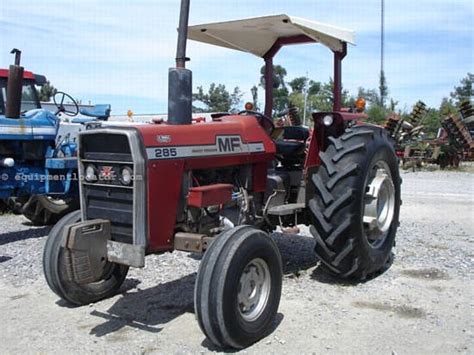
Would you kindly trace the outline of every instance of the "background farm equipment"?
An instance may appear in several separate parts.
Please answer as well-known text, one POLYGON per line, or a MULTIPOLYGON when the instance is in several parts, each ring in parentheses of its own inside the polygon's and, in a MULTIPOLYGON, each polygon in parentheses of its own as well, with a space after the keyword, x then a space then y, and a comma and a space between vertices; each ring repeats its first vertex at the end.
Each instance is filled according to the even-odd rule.
POLYGON ((462 121, 466 127, 469 131, 471 138, 474 134, 474 108, 472 104, 473 103, 468 100, 464 100, 460 105, 460 112, 462 121))
POLYGON ((467 101, 461 104, 459 110, 459 115, 450 115, 442 122, 442 126, 447 135, 444 150, 445 148, 446 153, 440 157, 439 165, 443 168, 448 165, 453 166, 459 166, 459 161, 470 161, 474 160, 474 142, 473 137, 474 129, 474 111, 471 103, 467 101))
POLYGON ((423 102, 419 101, 414 107, 410 115, 406 119, 399 115, 392 113, 388 118, 385 124, 385 128, 389 133, 389 134, 395 142, 397 156, 402 157, 404 156, 405 148, 408 145, 418 140, 423 128, 422 121, 427 112, 426 106, 423 102))
MULTIPOLYGON (((76 138, 78 132, 85 127, 79 123, 61 123, 60 115, 75 116, 81 111, 74 99, 65 93, 58 92, 52 97, 56 108, 56 113, 41 108, 36 87, 46 84, 46 77, 24 70, 20 65, 21 51, 14 49, 15 64, 10 66, 9 70, 0 70, 0 200, 5 211, 7 205, 14 213, 23 213, 34 225, 52 224, 65 214, 78 207, 77 174, 76 152, 77 148, 76 138)), ((111 109, 107 106, 99 107, 95 117, 85 120, 107 119, 111 109)), ((90 112, 82 112, 93 116, 90 112)))
POLYGON ((419 166, 422 162, 430 164, 438 164, 442 170, 447 167, 458 167, 462 161, 471 161, 474 157, 474 143, 472 137, 472 131, 468 127, 469 124, 472 128, 473 116, 473 111, 471 103, 465 101, 459 108, 459 115, 450 115, 444 119, 441 123, 442 128, 439 129, 437 139, 432 140, 420 141, 419 144, 423 146, 410 146, 406 147, 404 159, 409 160, 415 160, 419 166))
POLYGON ((427 114, 426 107, 422 102, 418 102, 409 116, 407 120, 398 115, 393 114, 388 118, 385 127, 390 133, 391 137, 395 140, 396 144, 397 155, 401 158, 404 166, 420 167, 424 164, 434 164, 438 165, 443 169, 449 166, 458 168, 461 161, 472 160, 474 156, 473 151, 473 143, 472 134, 474 131, 474 120, 472 104, 469 102, 463 102, 459 108, 459 115, 450 115, 441 122, 436 139, 429 139, 425 138, 423 122, 423 117, 427 114))

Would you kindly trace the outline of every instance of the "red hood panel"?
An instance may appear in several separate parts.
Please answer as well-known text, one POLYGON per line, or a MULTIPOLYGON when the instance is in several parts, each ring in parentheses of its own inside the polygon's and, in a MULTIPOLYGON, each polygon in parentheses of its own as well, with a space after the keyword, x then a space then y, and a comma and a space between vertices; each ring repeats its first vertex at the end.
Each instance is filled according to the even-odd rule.
POLYGON ((201 145, 215 144, 216 140, 216 136, 240 136, 243 143, 251 143, 260 142, 264 144, 266 153, 275 153, 275 148, 271 139, 260 126, 254 117, 244 116, 228 116, 222 118, 222 121, 218 121, 205 123, 196 123, 189 125, 174 125, 160 124, 140 125, 135 128, 141 132, 146 147, 155 147, 201 145))

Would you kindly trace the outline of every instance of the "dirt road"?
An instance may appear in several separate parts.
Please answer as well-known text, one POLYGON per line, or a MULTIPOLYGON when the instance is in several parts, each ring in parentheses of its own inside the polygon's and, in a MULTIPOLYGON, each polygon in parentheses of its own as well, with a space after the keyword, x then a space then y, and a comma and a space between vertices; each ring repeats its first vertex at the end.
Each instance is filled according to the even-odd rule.
MULTIPOLYGON (((389 354, 474 353, 474 285, 473 281, 474 249, 474 174, 446 172, 403 173, 403 205, 394 263, 389 270, 371 282, 355 285, 339 283, 322 272, 312 252, 314 244, 312 238, 305 236, 290 237, 274 234, 284 259, 285 271, 282 299, 274 331, 266 338, 242 352, 251 354, 272 353, 368 353, 389 354)), ((41 269, 41 252, 49 229, 28 226, 23 216, 0 216, 0 310, 1 314, 0 353, 130 353, 203 353, 217 351, 205 339, 193 316, 193 291, 198 257, 179 252, 149 258, 145 269, 131 271, 119 295, 96 304, 75 308, 68 307, 47 288, 41 269)))

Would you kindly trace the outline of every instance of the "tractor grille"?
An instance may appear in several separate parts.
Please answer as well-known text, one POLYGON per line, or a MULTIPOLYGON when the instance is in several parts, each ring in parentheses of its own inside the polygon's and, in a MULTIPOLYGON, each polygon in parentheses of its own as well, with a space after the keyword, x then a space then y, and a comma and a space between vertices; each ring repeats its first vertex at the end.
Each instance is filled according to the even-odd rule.
POLYGON ((84 137, 81 141, 81 150, 83 159, 90 160, 111 161, 109 162, 124 161, 132 162, 132 156, 129 142, 126 135, 115 135, 111 136, 110 134, 102 133, 84 137))
POLYGON ((146 214, 145 210, 146 200, 144 185, 144 181, 134 181, 129 185, 121 184, 119 173, 124 166, 133 169, 133 173, 144 177, 144 159, 139 147, 138 133, 133 130, 128 130, 108 128, 86 131, 80 134, 79 141, 81 184, 81 207, 84 220, 102 219, 111 221, 111 228, 112 240, 124 243, 146 245, 145 227, 146 223, 146 214), (92 165, 96 170, 98 179, 92 182, 86 180, 84 175, 86 167, 92 165), (110 179, 103 179, 103 172, 108 172, 110 179))
POLYGON ((112 239, 120 242, 129 243, 133 243, 133 190, 115 187, 96 186, 92 185, 84 185, 84 190, 86 205, 86 216, 87 220, 98 219, 104 219, 111 221, 111 227, 112 239))

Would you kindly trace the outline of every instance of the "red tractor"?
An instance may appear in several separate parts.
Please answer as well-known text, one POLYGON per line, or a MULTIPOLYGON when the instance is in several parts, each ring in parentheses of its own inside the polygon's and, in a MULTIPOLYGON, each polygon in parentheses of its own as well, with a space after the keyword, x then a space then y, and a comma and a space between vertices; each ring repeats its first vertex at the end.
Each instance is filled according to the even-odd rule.
POLYGON ((314 22, 282 15, 187 27, 190 0, 182 0, 176 66, 169 71, 169 113, 167 122, 115 128, 111 127, 91 129, 80 134, 78 160, 80 183, 81 209, 66 216, 52 229, 45 245, 43 263, 47 284, 57 295, 71 304, 84 305, 113 295, 124 281, 129 267, 144 267, 146 255, 174 251, 205 252, 198 273, 195 289, 195 314, 202 330, 212 343, 222 347, 243 348, 259 340, 267 334, 277 313, 282 288, 282 262, 277 246, 268 233, 278 227, 287 228, 302 224, 308 225, 316 241, 315 252, 328 271, 342 278, 361 280, 370 278, 384 270, 390 263, 399 217, 401 180, 394 148, 383 128, 359 123, 363 115, 341 111, 341 63, 354 36, 353 32, 314 22), (266 107, 264 113, 246 110, 236 114, 216 114, 211 122, 192 123, 192 90, 191 71, 185 68, 187 34, 191 39, 255 54, 265 60, 266 107), (307 128, 300 126, 275 127, 272 118, 272 59, 282 46, 297 43, 321 43, 334 51, 334 112, 313 114, 314 126, 311 138, 307 128))

